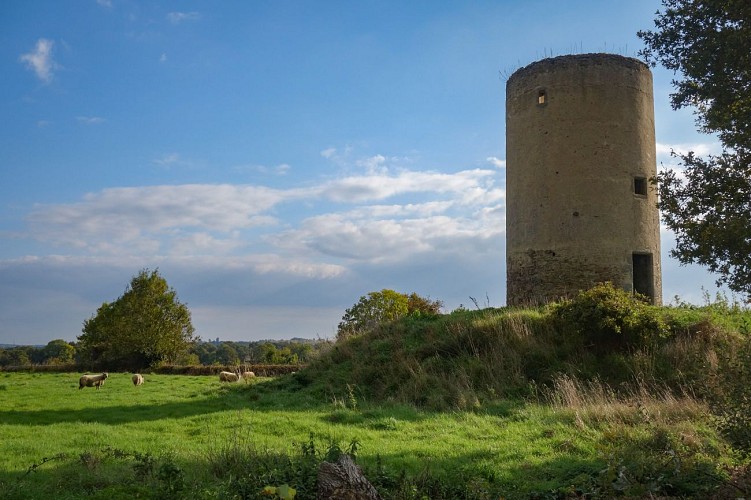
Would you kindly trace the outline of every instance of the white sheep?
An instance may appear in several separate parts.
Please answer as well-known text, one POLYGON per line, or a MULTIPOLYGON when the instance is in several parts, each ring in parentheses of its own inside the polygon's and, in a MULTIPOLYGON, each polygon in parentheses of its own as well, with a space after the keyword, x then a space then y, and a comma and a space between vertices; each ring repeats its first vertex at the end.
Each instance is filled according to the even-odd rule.
POLYGON ((104 382, 108 377, 108 373, 103 373, 96 375, 84 375, 80 377, 79 382, 79 390, 85 387, 96 387, 97 391, 104 383, 104 382))
POLYGON ((135 386, 143 385, 144 381, 144 377, 140 374, 134 374, 132 377, 132 381, 135 386))
POLYGON ((219 373, 219 378, 221 382, 236 382, 240 379, 239 378, 238 374, 231 372, 223 371, 219 373))
POLYGON ((242 373, 242 378, 244 379, 248 379, 253 378, 256 376, 254 372, 250 371, 246 371, 242 373))

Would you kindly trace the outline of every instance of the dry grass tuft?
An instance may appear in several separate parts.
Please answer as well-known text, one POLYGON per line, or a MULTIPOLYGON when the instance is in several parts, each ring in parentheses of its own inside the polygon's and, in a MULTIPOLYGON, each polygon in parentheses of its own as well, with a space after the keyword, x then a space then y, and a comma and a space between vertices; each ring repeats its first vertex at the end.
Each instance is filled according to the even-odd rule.
POLYGON ((667 388, 656 384, 649 384, 642 380, 636 381, 633 385, 616 390, 599 380, 583 381, 567 375, 560 375, 554 379, 552 387, 542 391, 543 399, 558 411, 571 412, 578 426, 583 427, 588 423, 593 424, 607 423, 616 425, 646 423, 668 423, 706 415, 708 411, 707 405, 686 392, 678 396, 667 388))

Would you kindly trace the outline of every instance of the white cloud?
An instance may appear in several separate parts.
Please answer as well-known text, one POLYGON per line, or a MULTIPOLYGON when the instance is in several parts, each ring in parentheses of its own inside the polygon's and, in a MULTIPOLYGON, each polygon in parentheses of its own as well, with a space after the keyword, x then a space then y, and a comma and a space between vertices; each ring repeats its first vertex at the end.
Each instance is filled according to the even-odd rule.
POLYGON ((238 172, 255 172, 268 175, 274 175, 283 176, 288 174, 291 169, 291 166, 285 163, 283 163, 275 166, 255 165, 246 165, 234 167, 233 171, 234 170, 238 172))
POLYGON ((357 161, 356 164, 359 167, 364 168, 369 175, 388 173, 388 169, 386 165, 386 158, 381 155, 376 155, 369 158, 362 159, 357 161))
POLYGON ((348 212, 351 216, 359 218, 405 217, 415 216, 424 217, 444 213, 456 205, 454 201, 436 201, 427 203, 398 205, 376 205, 361 207, 348 212))
MULTIPOLYGON (((172 241, 180 241, 178 248, 184 248, 187 241, 185 235, 198 231, 227 234, 234 230, 276 224, 274 217, 262 214, 283 199, 283 193, 264 187, 220 185, 183 185, 134 188, 115 188, 88 195, 79 203, 37 206, 28 216, 34 238, 47 242, 60 245, 68 245, 94 253, 133 254, 155 254, 169 249, 172 241)), ((234 248, 238 244, 223 241, 215 250, 234 248)))
POLYGON ((674 151, 679 154, 686 154, 692 150, 698 156, 716 155, 722 153, 722 148, 719 142, 711 142, 707 143, 682 143, 674 144, 656 143, 657 163, 658 171, 674 170, 679 179, 685 179, 683 166, 680 162, 680 159, 672 156, 670 153, 674 151))
MULTIPOLYGON (((351 163, 351 157, 354 150, 352 146, 348 145, 341 149, 333 147, 325 149, 320 152, 320 155, 334 164, 340 167, 349 167, 351 163)), ((353 163, 357 164, 357 160, 353 163)))
POLYGON ((35 72, 36 76, 45 83, 50 83, 53 78, 53 72, 58 66, 52 58, 52 54, 54 45, 54 41, 42 38, 37 41, 34 50, 19 57, 19 60, 24 63, 30 69, 35 72))
POLYGON ((452 253, 460 249, 481 245, 484 240, 503 235, 504 221, 498 217, 471 217, 471 213, 461 216, 436 215, 414 218, 387 218, 367 217, 361 210, 349 213, 321 215, 307 219, 297 229, 284 232, 274 236, 274 244, 298 253, 316 252, 322 255, 372 263, 395 262, 427 253, 452 253))
POLYGON ((200 13, 193 11, 191 12, 171 12, 167 14, 167 18, 170 23, 175 24, 179 24, 183 22, 190 21, 198 21, 201 17, 200 13))
POLYGON ((450 174, 403 171, 393 176, 379 175, 344 178, 312 189, 317 195, 337 202, 357 204, 372 200, 379 200, 403 194, 420 194, 434 199, 422 203, 362 205, 347 211, 317 215, 303 220, 298 227, 266 237, 271 243, 290 252, 304 254, 314 252, 324 256, 376 263, 385 261, 394 262, 422 253, 433 252, 454 252, 461 248, 470 248, 483 245, 486 239, 500 237, 506 229, 502 204, 505 192, 493 187, 492 171, 471 170, 450 174))
POLYGON ((671 144, 659 143, 656 144, 656 150, 658 158, 670 158, 671 151, 674 151, 680 154, 685 154, 692 151, 699 156, 705 156, 709 154, 719 154, 721 151, 721 146, 719 142, 699 143, 694 143, 690 144, 686 143, 671 144))
MULTIPOLYGON (((27 236, 50 245, 90 256, 162 256, 166 258, 184 258, 202 256, 224 260, 242 255, 266 255, 262 264, 256 261, 256 271, 280 272, 283 268, 295 273, 343 272, 338 258, 350 262, 395 262, 423 252, 451 253, 484 246, 487 238, 499 238, 504 229, 504 190, 494 186, 498 170, 478 169, 447 173, 402 170, 393 173, 381 165, 387 163, 383 156, 375 156, 362 160, 361 165, 377 173, 341 178, 302 188, 279 189, 250 185, 189 185, 112 188, 85 195, 78 203, 37 205, 28 216, 29 231, 27 236), (284 209, 285 219, 280 221, 277 211, 280 204, 293 205, 284 209), (337 266, 325 272, 318 267, 325 264, 337 266), (304 212, 295 211, 295 204, 304 206, 304 212), (382 203, 392 198, 394 203, 382 203)), ((161 159, 160 164, 170 165, 180 161, 179 154, 170 154, 161 159)), ((269 170, 278 173, 285 173, 290 166, 283 164, 269 170)))
MULTIPOLYGON (((143 256, 99 255, 74 256, 68 255, 26 256, 15 259, 0 260, 0 272, 18 268, 35 266, 47 275, 51 269, 56 272, 68 269, 75 273, 80 273, 80 269, 95 269, 119 270, 138 269, 144 267, 167 267, 183 273, 200 272, 215 276, 228 274, 233 275, 248 273, 259 275, 283 275, 309 278, 326 279, 344 276, 347 272, 345 267, 335 264, 315 262, 305 258, 285 257, 274 254, 259 253, 250 255, 230 255, 218 259, 213 255, 151 255, 145 260, 143 256)), ((88 275, 89 279, 96 281, 95 276, 88 275)))
POLYGON ((112 7, 112 3, 111 0, 96 0, 97 4, 101 5, 102 6, 110 8, 112 7))
POLYGON ((494 166, 499 169, 505 169, 506 167, 506 160, 502 160, 496 157, 489 157, 485 159, 487 160, 486 161, 494 166))
POLYGON ((481 194, 489 201, 503 199, 503 191, 492 187, 495 172, 491 170, 475 169, 449 174, 432 172, 402 171, 393 176, 386 172, 369 175, 347 177, 329 182, 313 189, 321 196, 332 201, 353 203, 380 200, 399 195, 415 193, 461 194, 463 203, 474 203, 479 201, 476 195, 481 194))
POLYGON ((77 115, 76 120, 82 123, 89 125, 94 125, 103 123, 105 121, 103 118, 95 116, 78 116, 77 115))
POLYGON ((162 53, 159 59, 160 63, 163 63, 167 61, 167 55, 166 53, 162 53))
POLYGON ((177 153, 170 153, 162 156, 162 157, 152 160, 152 162, 162 166, 170 166, 176 164, 181 163, 180 155, 177 153))

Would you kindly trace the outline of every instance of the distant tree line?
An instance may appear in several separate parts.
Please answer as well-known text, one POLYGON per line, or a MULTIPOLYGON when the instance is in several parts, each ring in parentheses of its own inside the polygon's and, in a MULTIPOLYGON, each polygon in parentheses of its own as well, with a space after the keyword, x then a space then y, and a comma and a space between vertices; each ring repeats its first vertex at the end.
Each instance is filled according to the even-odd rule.
MULTIPOLYGON (((188 352, 176 361, 181 365, 215 365, 228 366, 244 364, 294 365, 306 363, 330 342, 326 340, 295 339, 291 340, 233 341, 208 342, 196 341, 190 346, 188 352)), ((39 365, 76 365, 88 370, 86 353, 82 352, 76 342, 67 342, 61 339, 56 339, 43 346, 9 346, 0 348, 0 367, 39 365)))
POLYGON ((251 342, 232 342, 228 341, 219 343, 209 342, 198 342, 191 347, 189 356, 196 362, 187 364, 217 365, 256 364, 305 364, 329 341, 310 341, 302 339, 298 340, 270 340, 251 342))
POLYGON ((62 365, 71 364, 76 362, 76 348, 74 344, 61 339, 51 340, 46 346, 41 347, 37 346, 17 346, 0 348, 0 366, 52 365, 62 365))

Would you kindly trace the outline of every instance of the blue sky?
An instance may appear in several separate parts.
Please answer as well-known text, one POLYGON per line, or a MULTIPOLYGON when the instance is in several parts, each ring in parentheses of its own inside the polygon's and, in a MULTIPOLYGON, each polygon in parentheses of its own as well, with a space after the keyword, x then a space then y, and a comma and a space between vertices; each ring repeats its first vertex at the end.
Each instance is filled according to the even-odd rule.
MULTIPOLYGON (((520 67, 546 56, 605 51, 634 57, 641 46, 635 32, 652 27, 657 0, 569 1, 249 1, 13 0, 0 7, 0 343, 36 344, 59 338, 74 340, 101 302, 116 300, 139 269, 156 267, 191 310, 199 336, 229 340, 332 336, 344 310, 368 292, 388 288, 443 300, 447 312, 475 298, 481 305, 503 306, 505 299, 505 125, 505 78, 520 67)), ((654 69, 658 162, 670 164, 670 148, 718 151, 715 138, 696 134, 691 113, 669 109, 670 72, 654 69)), ((681 267, 667 255, 673 237, 663 233, 663 297, 702 301, 702 287, 714 293, 714 278, 698 267, 681 267)))

